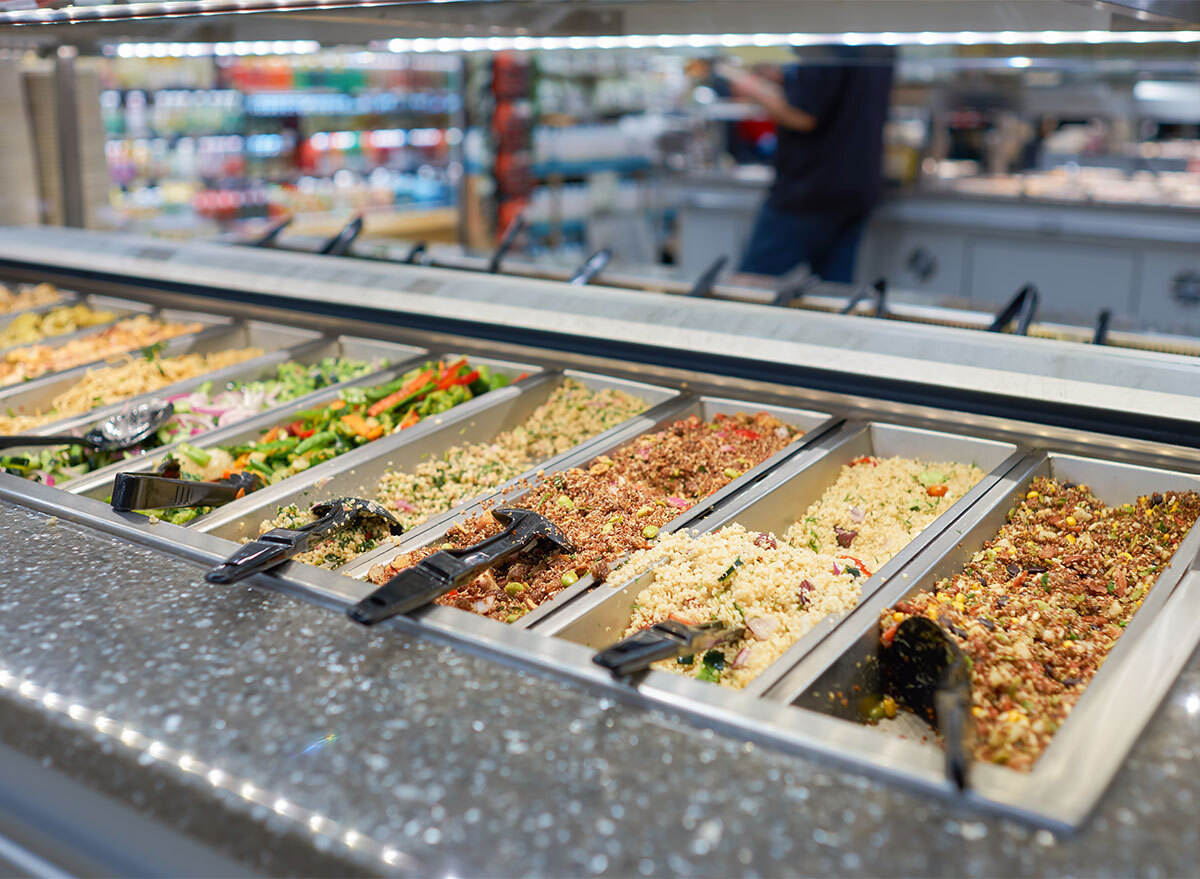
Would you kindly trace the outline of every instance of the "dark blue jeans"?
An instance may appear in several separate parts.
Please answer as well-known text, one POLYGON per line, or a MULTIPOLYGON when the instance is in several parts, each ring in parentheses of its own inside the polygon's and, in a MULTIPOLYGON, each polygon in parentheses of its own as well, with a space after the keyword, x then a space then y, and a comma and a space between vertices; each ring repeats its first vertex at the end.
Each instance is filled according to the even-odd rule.
POLYGON ((740 271, 766 275, 783 275, 801 263, 807 263, 813 273, 828 281, 851 283, 853 279, 856 252, 867 218, 866 214, 843 214, 812 212, 796 213, 778 210, 766 202, 761 209, 740 267, 740 271))

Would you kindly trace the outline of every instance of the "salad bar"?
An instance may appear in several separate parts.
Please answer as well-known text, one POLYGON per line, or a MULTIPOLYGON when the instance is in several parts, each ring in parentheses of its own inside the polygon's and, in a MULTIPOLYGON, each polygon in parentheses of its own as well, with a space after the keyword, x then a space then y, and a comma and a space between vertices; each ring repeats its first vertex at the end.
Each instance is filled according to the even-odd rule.
MULTIPOLYGON (((654 351, 627 326, 573 321, 569 297, 553 308, 550 282, 533 282, 523 299, 499 280, 471 277, 478 317, 466 317, 459 293, 427 290, 428 269, 341 270, 366 312, 335 301, 343 290, 330 283, 326 312, 307 301, 302 280, 288 298, 273 290, 275 275, 297 278, 338 259, 296 254, 266 254, 273 273, 214 269, 206 285, 179 280, 190 251, 126 258, 124 276, 101 264, 91 273, 6 249, 21 233, 0 232, 0 269, 13 299, 53 308, 21 284, 54 282, 62 300, 95 309, 119 294, 110 327, 48 336, 9 362, 45 364, 20 385, 0 389, 9 443, 0 460, 0 502, 31 515, 209 571, 205 596, 284 592, 312 602, 398 662, 430 639, 501 665, 528 685, 560 687, 643 711, 657 711, 793 758, 820 761, 988 821, 997 814, 1059 833, 1083 827, 1200 639, 1195 603, 1200 449, 1179 423, 1193 418, 1175 358, 1132 351, 1102 351, 1115 371, 1108 384, 1062 399, 1088 365, 1069 361, 1055 374, 1027 347, 1058 344, 998 335, 988 343, 1017 362, 1006 392, 953 362, 964 330, 935 326, 903 328, 913 350, 906 365, 865 396, 860 373, 833 358, 812 361, 827 377, 807 385, 786 364, 795 342, 749 335, 799 316, 841 328, 828 350, 900 353, 901 338, 864 317, 767 312, 767 307, 642 295, 641 310, 662 338, 654 351), (919 404, 892 393, 900 380, 933 388, 981 382, 974 412, 931 389, 919 404), (112 451, 84 439, 149 420, 148 433, 112 451), (708 310, 720 321, 705 338, 683 324, 708 310), (409 284, 389 302, 376 294, 385 277, 409 284), (939 348, 946 355, 939 378, 918 369, 939 348), (1145 400, 1120 400, 1120 381, 1140 384, 1145 400), (1089 430, 1103 408, 1110 431, 1089 430)), ((389 840, 336 834, 270 787, 214 785, 253 805, 267 802, 289 831, 333 840, 354 863, 367 851, 384 873, 414 866, 389 840)), ((173 751, 169 733, 151 743, 124 744, 216 767, 221 755, 173 751)), ((345 778, 350 790, 371 785, 367 772, 345 778)))

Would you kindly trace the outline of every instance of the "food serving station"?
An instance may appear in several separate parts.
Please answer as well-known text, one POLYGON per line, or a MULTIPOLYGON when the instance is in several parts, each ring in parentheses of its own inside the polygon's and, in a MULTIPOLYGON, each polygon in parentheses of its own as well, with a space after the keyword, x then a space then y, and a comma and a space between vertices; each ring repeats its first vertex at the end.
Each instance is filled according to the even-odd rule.
MULTIPOLYGON (((958 571, 1028 495, 1035 476, 1086 485, 1109 507, 1196 488, 1200 475, 1194 356, 954 326, 219 244, 180 244, 84 231, 0 229, 0 272, 9 286, 47 282, 78 296, 118 297, 133 310, 194 323, 194 330, 138 355, 153 360, 248 346, 260 353, 238 363, 29 430, 59 436, 151 398, 186 399, 205 383, 265 380, 283 361, 362 360, 364 371, 335 380, 340 395, 395 383, 423 365, 468 362, 474 396, 338 455, 315 459, 208 513, 182 522, 112 509, 115 473, 152 471, 169 454, 205 459, 326 404, 333 388, 316 388, 126 460, 48 482, 0 473, 6 630, 0 671, 6 777, 0 822, 0 862, 19 872, 236 873, 638 874, 1187 872, 1195 821, 1197 577, 1200 532, 1186 531, 1081 699, 1030 772, 975 761, 963 790, 949 780, 939 739, 862 723, 841 699, 878 644, 880 611, 958 571), (587 469, 690 417, 712 422, 762 412, 782 439, 733 470, 699 502, 648 514, 644 544, 732 524, 781 535, 846 464, 898 455, 974 466, 983 476, 862 582, 857 608, 820 620, 742 691, 658 670, 617 677, 593 659, 622 635, 641 582, 583 571, 540 605, 507 618, 438 603, 365 627, 345 616, 379 585, 363 578, 398 553, 437 548, 462 523, 576 468, 587 469), (538 459, 517 476, 463 498, 329 570, 296 561, 230 585, 203 581, 283 506, 369 493, 389 469, 411 470, 463 443, 487 442, 521 424, 569 381, 591 392, 638 397, 643 411, 538 459)), ((51 408, 67 372, 0 389, 14 415, 51 408)))

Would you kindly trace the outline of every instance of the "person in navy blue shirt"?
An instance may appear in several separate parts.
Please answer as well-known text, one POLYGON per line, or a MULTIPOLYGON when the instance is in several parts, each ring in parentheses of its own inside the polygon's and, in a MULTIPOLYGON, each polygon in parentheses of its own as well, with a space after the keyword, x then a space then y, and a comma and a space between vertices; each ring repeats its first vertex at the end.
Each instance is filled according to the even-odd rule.
POLYGON ((720 74, 728 78, 734 91, 760 104, 778 125, 778 143, 774 159, 776 175, 767 200, 760 211, 740 271, 781 276, 802 263, 826 281, 852 282, 857 247, 870 212, 882 195, 883 126, 887 118, 895 58, 891 47, 845 47, 806 51, 805 63, 787 68, 780 83, 722 64, 720 74))

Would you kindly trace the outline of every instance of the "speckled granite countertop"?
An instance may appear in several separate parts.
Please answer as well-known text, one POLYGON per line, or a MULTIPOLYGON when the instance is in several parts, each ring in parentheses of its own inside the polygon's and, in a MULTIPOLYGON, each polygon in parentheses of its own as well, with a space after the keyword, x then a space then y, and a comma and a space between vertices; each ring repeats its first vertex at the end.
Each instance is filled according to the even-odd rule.
POLYGON ((403 873, 444 876, 639 875, 1195 875, 1200 844, 1200 661, 1194 656, 1084 831, 1070 838, 956 809, 954 805, 700 729, 662 713, 620 704, 562 681, 523 672, 438 643, 358 627, 339 614, 278 593, 203 584, 199 567, 6 504, 0 504, 0 741, 262 873, 304 875, 403 873))

